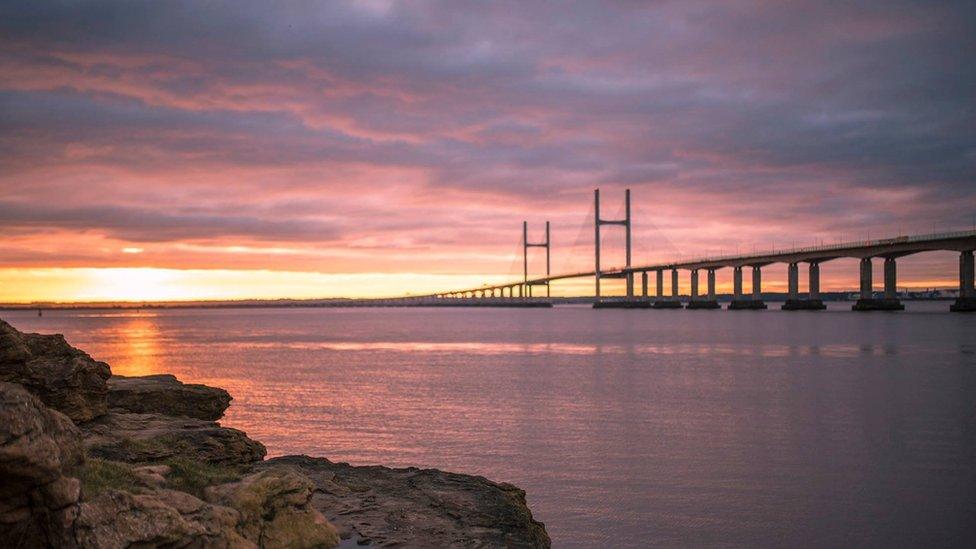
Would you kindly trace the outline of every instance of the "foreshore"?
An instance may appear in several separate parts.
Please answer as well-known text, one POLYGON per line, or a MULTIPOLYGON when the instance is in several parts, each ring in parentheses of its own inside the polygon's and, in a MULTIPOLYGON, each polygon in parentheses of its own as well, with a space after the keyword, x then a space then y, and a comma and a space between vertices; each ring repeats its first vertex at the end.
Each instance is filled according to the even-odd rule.
POLYGON ((534 520, 520 488, 479 477, 429 469, 353 466, 319 457, 289 456, 266 459, 266 447, 243 432, 217 423, 233 399, 224 389, 183 383, 169 375, 134 377, 112 376, 110 366, 69 345, 61 335, 23 334, 0 319, 0 547, 336 547, 342 540, 362 546, 435 547, 550 547, 544 524, 534 520))

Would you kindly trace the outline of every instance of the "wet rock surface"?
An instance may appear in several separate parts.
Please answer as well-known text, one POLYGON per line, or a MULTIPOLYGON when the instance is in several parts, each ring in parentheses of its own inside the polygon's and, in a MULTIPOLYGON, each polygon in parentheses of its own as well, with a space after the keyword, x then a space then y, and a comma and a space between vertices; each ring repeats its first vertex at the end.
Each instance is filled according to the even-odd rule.
POLYGON ((169 374, 132 377, 113 375, 108 381, 108 404, 110 408, 136 413, 155 413, 173 416, 184 416, 203 420, 214 421, 221 417, 230 404, 232 397, 226 390, 198 384, 186 384, 169 374))
POLYGON ((47 407, 37 398, 18 385, 0 382, 0 494, 0 547, 35 547, 69 545, 67 528, 75 518, 80 494, 79 480, 68 476, 68 472, 85 461, 80 433, 68 417, 47 407))
POLYGON ((47 406, 63 413, 76 422, 88 421, 107 412, 107 380, 111 374, 109 367, 106 363, 93 360, 89 355, 69 345, 61 334, 49 335, 21 333, 0 319, 0 381, 17 383, 39 398, 47 406))
POLYGON ((222 427, 214 422, 184 417, 177 417, 158 414, 121 413, 113 411, 81 426, 85 444, 89 455, 111 460, 134 463, 159 461, 179 457, 197 460, 215 464, 246 464, 263 459, 266 454, 264 445, 247 437, 245 433, 236 429, 222 427))
POLYGON ((297 468, 314 482, 316 489, 312 502, 339 530, 343 537, 357 536, 363 541, 379 546, 418 547, 550 547, 550 541, 543 524, 534 520, 526 504, 524 491, 510 484, 496 483, 481 477, 446 472, 433 469, 395 469, 379 466, 354 466, 306 456, 284 456, 257 464, 256 468, 288 466, 297 468))

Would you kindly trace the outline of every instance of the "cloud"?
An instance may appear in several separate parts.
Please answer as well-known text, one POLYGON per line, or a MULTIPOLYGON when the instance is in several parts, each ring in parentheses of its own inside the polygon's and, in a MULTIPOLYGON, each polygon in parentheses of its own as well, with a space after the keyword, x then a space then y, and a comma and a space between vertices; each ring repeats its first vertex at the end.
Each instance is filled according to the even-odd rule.
MULTIPOLYGON (((411 255, 396 268, 421 267, 433 249, 460 257, 473 246, 483 256, 504 255, 513 246, 522 218, 552 218, 558 241, 572 241, 585 218, 593 186, 632 187, 651 231, 637 233, 655 251, 665 239, 677 248, 702 251, 770 241, 969 226, 976 205, 976 69, 968 52, 976 50, 976 9, 968 2, 845 4, 814 2, 447 2, 125 2, 11 2, 0 6, 0 203, 5 235, 20 238, 75 231, 89 236, 88 246, 148 242, 169 246, 167 259, 150 249, 127 260, 158 261, 169 267, 199 264, 180 244, 208 242, 217 247, 272 242, 303 249, 313 244, 329 251, 328 259, 307 253, 300 265, 313 269, 369 262, 353 251, 411 255)), ((30 249, 19 247, 0 258, 4 264, 32 265, 30 249)), ((466 255, 451 267, 468 273, 492 267, 466 255)), ((116 257, 78 251, 94 265, 115 263, 116 257)), ((257 255, 255 266, 278 267, 281 258, 257 255)), ((55 257, 36 252, 38 264, 55 257)))

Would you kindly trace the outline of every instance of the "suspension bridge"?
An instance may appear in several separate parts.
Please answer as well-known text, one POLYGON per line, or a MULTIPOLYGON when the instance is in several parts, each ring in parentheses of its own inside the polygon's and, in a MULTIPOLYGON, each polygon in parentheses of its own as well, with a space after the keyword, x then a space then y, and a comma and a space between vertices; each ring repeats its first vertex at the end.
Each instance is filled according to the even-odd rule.
POLYGON ((733 292, 727 310, 747 310, 766 309, 762 291, 763 268, 773 264, 787 264, 787 298, 780 308, 786 310, 825 310, 820 290, 820 265, 839 258, 859 259, 859 293, 853 311, 895 311, 905 309, 897 294, 897 260, 903 256, 932 251, 954 251, 959 253, 959 295, 949 310, 960 312, 976 312, 976 290, 974 286, 974 251, 976 247, 976 230, 972 230, 856 241, 789 249, 705 257, 644 265, 632 265, 631 209, 630 190, 625 190, 623 218, 605 219, 601 217, 599 188, 594 193, 594 211, 593 270, 551 274, 550 222, 545 222, 545 240, 531 243, 528 238, 528 223, 523 221, 522 246, 522 275, 520 279, 503 283, 416 296, 363 300, 363 305, 382 306, 463 306, 552 307, 550 285, 555 281, 592 278, 594 282, 593 308, 720 309, 715 288, 716 270, 733 269, 733 292), (606 268, 601 265, 601 230, 608 226, 621 226, 624 231, 625 264, 621 267, 606 268), (529 277, 529 248, 545 249, 545 276, 529 277), (626 295, 609 297, 601 294, 601 282, 608 279, 623 279, 626 295), (874 291, 873 272, 875 259, 882 261, 883 288, 879 295, 874 291), (679 279, 681 271, 690 277, 690 292, 686 295, 679 294, 679 279), (807 270, 807 289, 800 292, 799 273, 801 263, 807 270), (744 271, 752 278, 749 294, 743 292, 744 271), (700 289, 700 275, 705 272, 705 290, 700 289))

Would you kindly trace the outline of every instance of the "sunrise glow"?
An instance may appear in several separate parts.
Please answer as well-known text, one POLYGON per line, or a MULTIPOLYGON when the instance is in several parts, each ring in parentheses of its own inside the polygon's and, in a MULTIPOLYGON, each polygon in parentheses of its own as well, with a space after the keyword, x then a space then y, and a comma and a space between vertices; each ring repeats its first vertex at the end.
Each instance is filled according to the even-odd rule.
MULTIPOLYGON (((0 113, 4 146, 0 150, 0 302, 360 297, 429 292, 520 278, 520 223, 552 221, 554 271, 592 267, 591 189, 605 188, 610 215, 619 210, 620 190, 633 189, 635 261, 645 263, 685 256, 969 228, 976 210, 970 95, 958 76, 968 70, 956 61, 969 35, 948 5, 857 10, 838 16, 832 7, 815 2, 796 10, 768 10, 760 6, 669 3, 567 8, 542 4, 511 11, 435 4, 412 8, 391 3, 331 2, 300 10, 199 8, 119 3, 92 10, 93 26, 69 24, 85 7, 6 6, 0 14, 0 113), (526 29, 525 21, 551 21, 545 34, 526 29)), ((956 265, 951 253, 906 259, 904 285, 953 285, 956 265)), ((826 270, 824 288, 853 289, 858 284, 853 269, 826 270)), ((620 237, 607 237, 607 257, 621 259, 620 237)), ((532 273, 544 267, 533 257, 532 273)))

